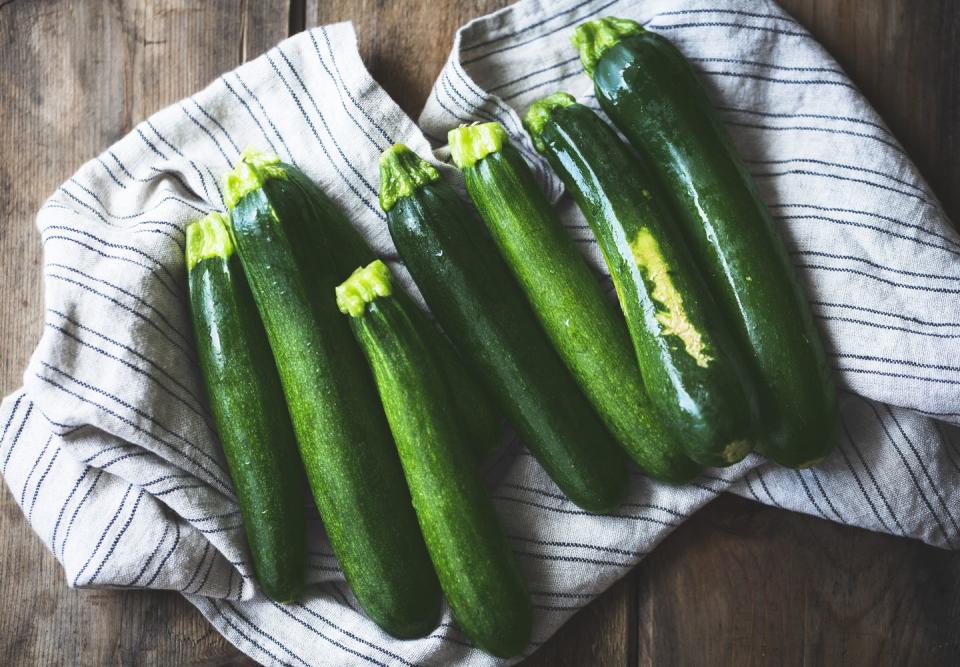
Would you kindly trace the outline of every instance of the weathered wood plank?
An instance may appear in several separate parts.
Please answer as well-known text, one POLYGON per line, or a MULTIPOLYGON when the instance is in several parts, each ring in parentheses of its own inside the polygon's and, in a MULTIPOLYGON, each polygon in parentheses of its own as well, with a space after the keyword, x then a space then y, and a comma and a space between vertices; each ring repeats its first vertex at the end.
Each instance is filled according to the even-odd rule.
MULTIPOLYGON (((249 54, 281 39, 287 33, 287 2, 202 3, 152 0, 145 2, 111 3, 64 1, 0 3, 0 152, 6 157, 0 164, 0 285, 0 390, 4 395, 15 389, 42 327, 41 248, 33 217, 45 198, 81 164, 107 147, 150 113, 196 90, 249 54)), ((31 532, 11 495, 4 491, 0 496, 0 664, 151 664, 162 665, 236 661, 237 651, 212 630, 203 618, 176 594, 69 590, 58 564, 31 532)))

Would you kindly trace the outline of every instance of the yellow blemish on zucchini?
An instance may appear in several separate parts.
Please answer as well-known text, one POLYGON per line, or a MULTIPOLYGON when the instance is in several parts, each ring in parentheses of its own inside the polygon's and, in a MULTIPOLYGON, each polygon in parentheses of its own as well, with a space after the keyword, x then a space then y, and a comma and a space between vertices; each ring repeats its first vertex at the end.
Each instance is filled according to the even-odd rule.
POLYGON ((646 228, 642 228, 629 245, 636 265, 644 271, 647 279, 653 284, 652 296, 663 308, 656 313, 656 319, 663 327, 662 334, 676 336, 683 342, 685 350, 696 362, 698 366, 706 368, 713 359, 706 354, 706 346, 699 331, 692 325, 685 311, 682 296, 674 285, 657 240, 646 228))
POLYGON ((740 439, 729 442, 721 453, 721 457, 726 463, 730 464, 735 463, 743 459, 752 448, 751 442, 746 439, 740 439))

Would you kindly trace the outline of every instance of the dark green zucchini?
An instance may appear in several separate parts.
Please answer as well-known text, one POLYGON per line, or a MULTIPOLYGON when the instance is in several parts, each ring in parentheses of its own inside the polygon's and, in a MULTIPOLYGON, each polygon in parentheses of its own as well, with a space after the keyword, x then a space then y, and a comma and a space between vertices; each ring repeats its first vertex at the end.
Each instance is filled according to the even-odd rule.
MULTIPOLYGON (((482 459, 502 444, 501 417, 494 408, 493 402, 466 368, 449 341, 429 319, 421 308, 409 311, 419 329, 431 342, 431 348, 437 350, 441 367, 452 387, 454 399, 466 426, 472 435, 470 441, 482 459)), ((287 177, 301 185, 310 197, 318 222, 309 229, 316 245, 336 249, 331 254, 338 276, 346 275, 355 269, 377 259, 376 254, 357 229, 314 181, 293 165, 282 163, 277 156, 269 156, 248 147, 242 157, 262 163, 270 162, 286 173, 287 177)), ((399 287, 395 292, 397 297, 415 306, 411 297, 399 287)))
POLYGON ((191 314, 200 367, 211 409, 237 495, 257 580, 264 594, 280 602, 291 602, 300 596, 305 580, 307 550, 303 476, 294 436, 277 373, 257 310, 229 235, 229 218, 215 211, 186 228, 186 256, 191 314))
POLYGON ((587 72, 593 77, 596 96, 602 107, 656 173, 664 194, 670 199, 698 265, 703 268, 719 300, 752 352, 764 432, 757 445, 759 451, 779 464, 799 468, 816 464, 832 450, 838 438, 838 417, 835 390, 818 331, 777 229, 691 65, 668 40, 627 20, 607 18, 579 25, 573 38, 587 72))
POLYGON ((609 269, 630 330, 647 389, 656 407, 694 460, 706 466, 726 466, 741 460, 752 447, 756 399, 745 361, 731 327, 711 296, 649 174, 602 119, 567 93, 557 93, 533 104, 524 120, 538 150, 546 156, 578 204, 595 235, 609 269))
POLYGON ((263 322, 278 369, 301 454, 315 500, 334 552, 363 610, 388 633, 401 638, 424 636, 436 626, 440 616, 441 593, 417 522, 398 457, 366 363, 336 305, 334 268, 324 248, 310 242, 308 226, 319 224, 304 190, 273 162, 260 162, 246 155, 226 180, 226 196, 232 211, 233 236, 263 322))
POLYGON ((441 372, 429 341, 421 336, 409 313, 409 306, 395 298, 389 269, 379 259, 353 273, 336 291, 339 310, 349 315, 351 328, 370 365, 399 452, 417 516, 443 590, 459 626, 477 647, 504 659, 521 653, 530 639, 532 612, 529 596, 511 548, 483 484, 461 420, 452 401, 451 390, 441 372))
POLYGON ((560 489, 577 505, 594 512, 610 512, 624 499, 628 481, 626 460, 580 391, 536 319, 525 298, 493 244, 452 188, 442 180, 435 169, 402 145, 394 145, 381 158, 381 205, 387 212, 388 226, 396 247, 435 316, 498 403, 507 418, 560 489))
POLYGON ((699 470, 685 454, 679 440, 663 428, 647 394, 627 329, 587 264, 546 199, 525 161, 508 141, 505 131, 497 122, 461 127, 450 132, 449 141, 454 162, 462 169, 468 191, 500 251, 561 357, 604 422, 627 452, 652 476, 674 482, 685 482, 693 478, 699 470))

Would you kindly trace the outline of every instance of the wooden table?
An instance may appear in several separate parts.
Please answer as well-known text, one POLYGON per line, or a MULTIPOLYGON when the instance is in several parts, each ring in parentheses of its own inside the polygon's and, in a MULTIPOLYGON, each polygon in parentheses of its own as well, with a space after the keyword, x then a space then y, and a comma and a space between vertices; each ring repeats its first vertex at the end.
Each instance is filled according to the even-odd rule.
MULTIPOLYGON (((391 2, 374 0, 246 0, 238 1, 141 0, 134 2, 0 0, 0 387, 4 395, 16 388, 42 324, 41 250, 33 216, 44 199, 84 161, 100 152, 150 113, 201 88, 211 79, 304 27, 350 18, 355 22, 363 55, 374 76, 415 118, 448 51, 454 29, 467 20, 507 4, 501 0, 391 2)), ((533 666, 668 664, 957 664, 960 659, 960 556, 910 541, 845 527, 723 496, 674 533, 628 577, 578 615, 525 664, 533 666)), ((198 613, 175 593, 69 590, 57 563, 30 530, 9 492, 0 493, 0 665, 204 664, 250 664, 212 629, 198 613)), ((952 0, 780 0, 832 52, 883 115, 956 220, 960 210, 960 4, 952 0)))

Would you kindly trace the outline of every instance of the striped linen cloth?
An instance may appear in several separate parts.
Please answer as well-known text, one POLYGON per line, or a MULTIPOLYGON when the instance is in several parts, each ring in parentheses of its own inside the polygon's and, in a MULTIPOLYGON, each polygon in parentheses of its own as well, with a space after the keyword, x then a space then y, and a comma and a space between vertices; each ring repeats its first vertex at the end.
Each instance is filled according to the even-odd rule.
POLYGON ((349 23, 304 32, 212 83, 206 90, 150 117, 61 186, 37 215, 44 246, 45 330, 19 389, 0 405, 0 470, 34 530, 62 564, 69 585, 180 590, 233 644, 263 664, 320 665, 496 664, 495 660, 472 648, 446 613, 441 626, 425 639, 402 642, 389 638, 359 612, 314 513, 310 530, 310 595, 296 605, 278 605, 258 595, 226 466, 205 405, 191 340, 182 256, 185 223, 223 205, 218 179, 247 144, 272 151, 307 170, 345 210, 404 280, 376 201, 378 152, 399 140, 427 157, 432 149, 450 179, 442 136, 459 123, 500 119, 532 163, 588 257, 599 267, 596 249, 577 214, 522 132, 518 116, 534 98, 561 88, 596 106, 568 41, 573 25, 589 17, 609 14, 634 18, 670 37, 698 67, 779 224, 818 318, 841 391, 842 441, 837 451, 818 467, 800 472, 777 468, 754 456, 731 468, 709 471, 688 487, 671 489, 635 474, 630 498, 613 517, 583 513, 565 499, 524 449, 512 442, 490 467, 491 491, 528 581, 535 609, 534 651, 569 617, 624 574, 690 514, 726 490, 765 503, 949 548, 960 547, 959 355, 960 327, 960 240, 899 144, 835 63, 802 28, 771 2, 645 0, 524 2, 463 27, 417 127, 367 75, 349 23))

